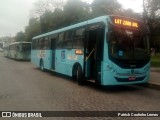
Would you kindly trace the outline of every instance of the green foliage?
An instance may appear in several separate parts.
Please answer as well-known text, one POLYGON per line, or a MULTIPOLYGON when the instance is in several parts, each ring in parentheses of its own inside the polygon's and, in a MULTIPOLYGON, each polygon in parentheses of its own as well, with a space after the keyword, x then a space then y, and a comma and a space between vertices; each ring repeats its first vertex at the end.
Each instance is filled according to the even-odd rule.
POLYGON ((31 41, 33 37, 41 33, 40 27, 40 23, 38 19, 39 18, 31 18, 29 21, 29 25, 25 27, 25 29, 26 41, 31 41))
POLYGON ((160 0, 143 0, 143 5, 144 11, 143 16, 148 19, 154 19, 155 17, 160 15, 160 0))
POLYGON ((154 67, 160 67, 160 53, 158 53, 152 57, 151 60, 151 66, 154 67))
POLYGON ((57 8, 55 8, 53 12, 51 11, 45 11, 45 13, 40 16, 40 19, 41 33, 44 33, 50 31, 73 24, 84 21, 91 18, 96 17, 103 15, 110 14, 116 14, 120 13, 121 7, 121 5, 116 1, 118 0, 96 0, 90 5, 80 0, 68 0, 64 6, 63 5, 63 9, 57 8))
POLYGON ((144 20, 148 26, 150 31, 150 35, 151 47, 155 48, 157 53, 158 52, 160 51, 160 16, 159 18, 160 14, 160 0, 143 0, 143 6, 144 10, 143 15, 144 20))
POLYGON ((63 10, 64 17, 63 15, 64 19, 63 17, 64 26, 68 26, 68 25, 76 23, 82 21, 86 20, 87 16, 88 18, 89 13, 89 9, 88 5, 80 0, 68 0, 65 6, 64 7, 64 12, 63 10))
POLYGON ((42 33, 48 32, 62 27, 68 26, 75 23, 83 21, 87 19, 88 19, 89 15, 89 8, 88 4, 85 3, 80 0, 68 0, 66 4, 63 8, 63 10, 59 8, 55 8, 53 12, 51 11, 47 11, 43 14, 40 16, 40 20, 41 32, 42 33))
POLYGON ((127 10, 123 9, 119 14, 120 15, 132 18, 137 19, 142 21, 142 17, 139 13, 135 13, 132 9, 125 9, 127 10))
POLYGON ((15 38, 17 42, 25 41, 26 40, 24 32, 21 31, 17 33, 15 38))
POLYGON ((46 32, 50 31, 50 30, 53 26, 52 20, 53 18, 53 13, 51 11, 47 11, 42 15, 40 16, 40 20, 41 32, 45 33, 46 32))
POLYGON ((32 37, 36 36, 36 35, 48 32, 54 30, 80 22, 96 17, 104 15, 110 15, 114 14, 117 15, 121 15, 129 17, 133 17, 139 19, 141 18, 141 16, 133 11, 129 9, 126 10, 122 8, 121 4, 116 0, 94 0, 91 5, 87 3, 82 0, 67 0, 65 4, 63 0, 37 0, 34 5, 34 9, 32 12, 33 17, 29 20, 29 25, 25 27, 25 35, 26 41, 31 41, 32 37))
POLYGON ((105 15, 116 14, 120 13, 121 9, 121 5, 116 1, 118 0, 94 0, 91 6, 92 6, 92 9, 93 13, 92 11, 93 17, 95 17, 105 15))

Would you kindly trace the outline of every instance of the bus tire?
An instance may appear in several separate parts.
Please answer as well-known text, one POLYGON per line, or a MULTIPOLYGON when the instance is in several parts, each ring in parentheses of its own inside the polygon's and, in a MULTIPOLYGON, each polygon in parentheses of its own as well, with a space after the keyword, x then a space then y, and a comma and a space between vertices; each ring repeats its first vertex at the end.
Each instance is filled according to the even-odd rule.
POLYGON ((83 85, 84 84, 83 75, 82 69, 80 65, 78 65, 76 71, 76 77, 78 84, 79 85, 83 85))
POLYGON ((40 60, 40 70, 44 72, 45 70, 43 60, 40 60))

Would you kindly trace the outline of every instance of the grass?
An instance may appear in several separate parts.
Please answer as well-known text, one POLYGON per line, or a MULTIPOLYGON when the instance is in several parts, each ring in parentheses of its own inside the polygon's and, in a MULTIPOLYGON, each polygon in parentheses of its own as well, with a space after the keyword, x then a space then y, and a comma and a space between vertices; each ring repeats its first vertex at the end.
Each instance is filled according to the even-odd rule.
POLYGON ((157 53, 157 54, 151 57, 151 67, 160 67, 160 53, 157 53))

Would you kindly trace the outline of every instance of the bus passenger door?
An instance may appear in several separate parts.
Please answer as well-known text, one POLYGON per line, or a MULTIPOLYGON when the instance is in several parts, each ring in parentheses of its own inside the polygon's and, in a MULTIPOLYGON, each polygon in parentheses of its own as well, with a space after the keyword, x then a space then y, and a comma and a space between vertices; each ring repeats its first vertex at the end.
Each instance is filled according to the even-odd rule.
POLYGON ((51 38, 51 51, 52 55, 50 56, 52 56, 51 65, 51 69, 54 70, 55 70, 55 46, 56 38, 51 38))
POLYGON ((104 33, 104 28, 96 28, 98 29, 88 30, 86 33, 86 37, 87 41, 86 46, 86 69, 89 75, 88 74, 89 80, 95 80, 96 83, 100 83, 101 81, 101 64, 103 57, 103 49, 104 33))

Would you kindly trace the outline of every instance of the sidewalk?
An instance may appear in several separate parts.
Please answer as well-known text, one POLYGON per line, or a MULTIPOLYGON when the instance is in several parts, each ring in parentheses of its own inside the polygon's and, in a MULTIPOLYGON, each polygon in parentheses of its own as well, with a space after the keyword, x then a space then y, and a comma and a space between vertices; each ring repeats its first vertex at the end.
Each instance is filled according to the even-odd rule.
POLYGON ((160 73, 160 68, 158 67, 159 68, 152 67, 151 70, 151 72, 156 72, 160 73))
POLYGON ((150 79, 149 83, 146 85, 143 86, 148 87, 154 89, 160 90, 160 68, 151 68, 150 79))

